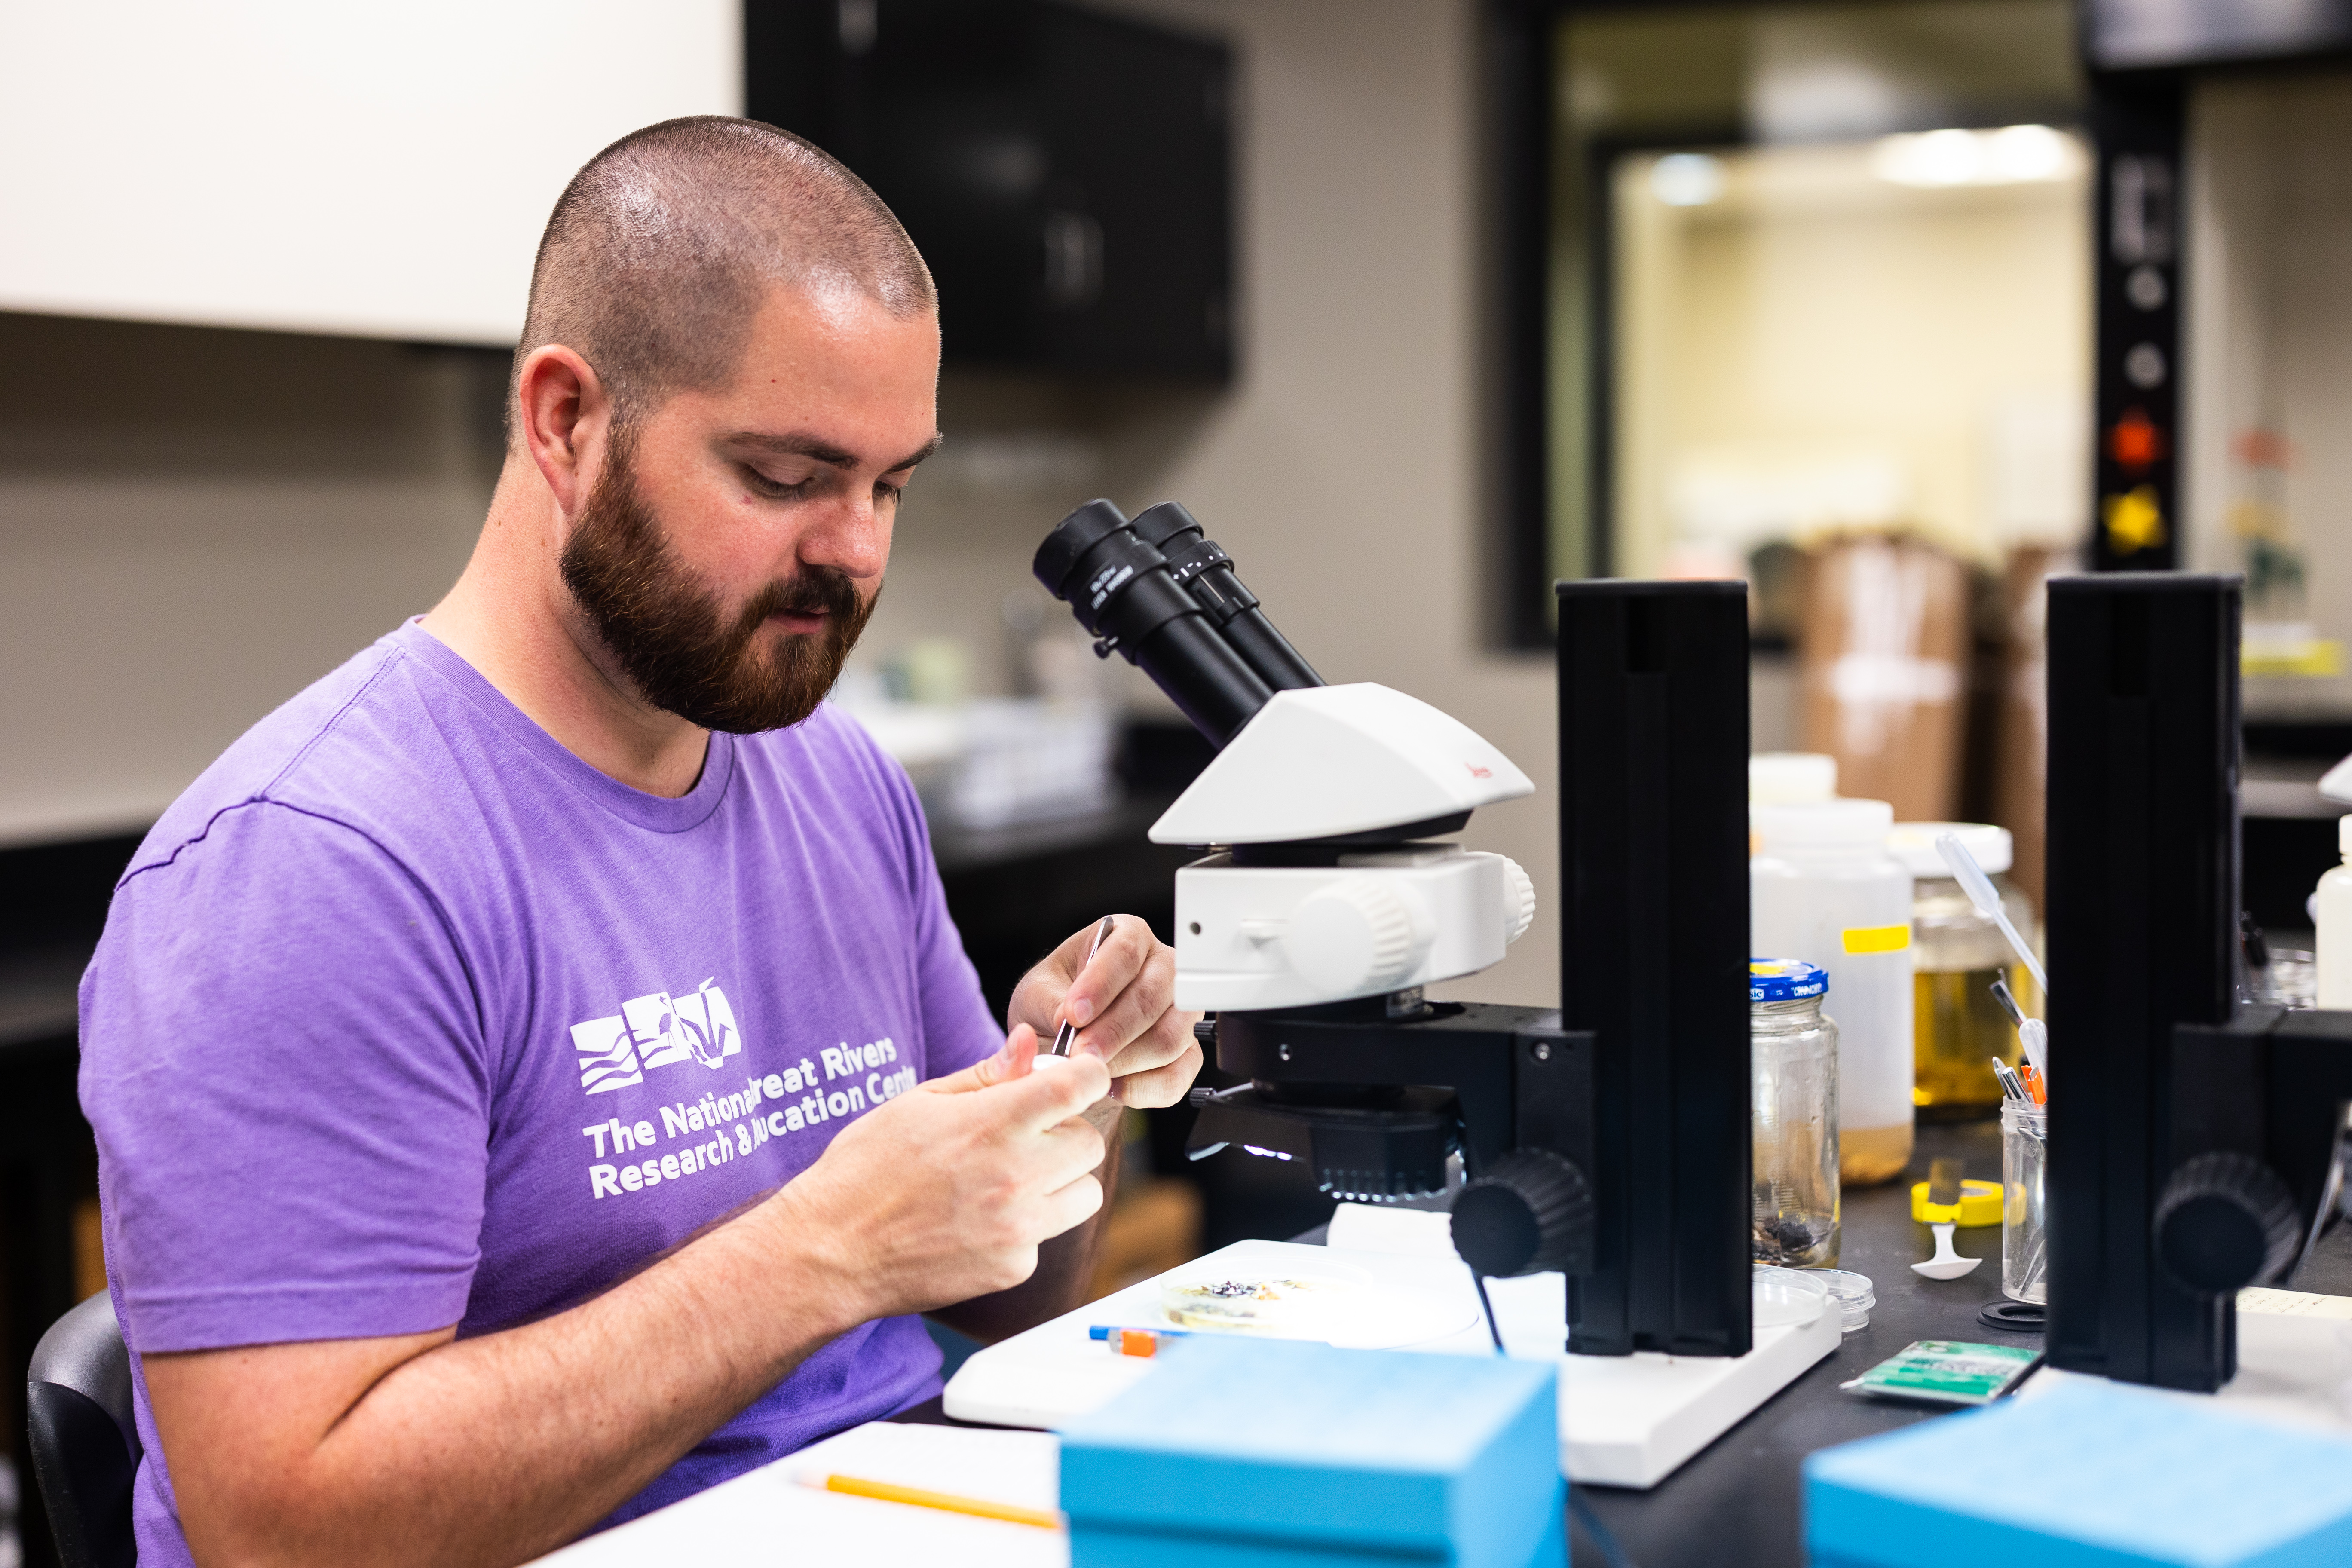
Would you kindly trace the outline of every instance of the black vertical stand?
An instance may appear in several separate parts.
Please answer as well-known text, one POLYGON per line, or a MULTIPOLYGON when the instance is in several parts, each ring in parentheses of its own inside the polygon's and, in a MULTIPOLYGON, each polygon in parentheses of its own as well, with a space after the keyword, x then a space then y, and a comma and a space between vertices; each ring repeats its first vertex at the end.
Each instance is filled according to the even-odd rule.
POLYGON ((2047 1354, 2054 1366, 2161 1386, 2208 1388, 2231 1360, 2224 1305, 2183 1289, 2157 1263, 2147 1218, 2170 1165, 2174 1026, 2221 1026, 2231 1019, 2237 974, 2240 580, 2232 576, 2115 573, 2053 579, 2049 588, 2048 926, 2053 1087, 2049 1111, 2048 1224, 2052 1273, 2047 1354))
POLYGON ((1594 1191, 1598 1205, 1594 1272, 1570 1281, 1571 1342, 1580 1353, 1744 1354, 1751 1348, 1746 765, 1748 741, 1748 634, 1744 584, 1590 581, 1559 584, 1563 1028, 1595 1036, 1594 1191))

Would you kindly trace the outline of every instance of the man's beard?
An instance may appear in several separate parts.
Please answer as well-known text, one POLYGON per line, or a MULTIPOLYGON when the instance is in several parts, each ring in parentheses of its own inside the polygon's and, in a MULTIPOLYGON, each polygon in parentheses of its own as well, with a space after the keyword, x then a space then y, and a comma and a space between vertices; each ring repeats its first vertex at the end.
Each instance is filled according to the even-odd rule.
POLYGON ((853 580, 836 567, 803 564, 794 577, 765 584, 731 618, 723 615, 718 600, 673 553, 660 526, 635 491, 632 445, 625 432, 615 432, 604 467, 562 552, 561 574, 594 630, 645 700, 705 729, 745 734, 789 727, 808 718, 833 686, 871 614, 872 603, 860 603, 853 580), (766 619, 781 612, 824 616, 823 632, 782 637, 764 656, 755 641, 766 619))

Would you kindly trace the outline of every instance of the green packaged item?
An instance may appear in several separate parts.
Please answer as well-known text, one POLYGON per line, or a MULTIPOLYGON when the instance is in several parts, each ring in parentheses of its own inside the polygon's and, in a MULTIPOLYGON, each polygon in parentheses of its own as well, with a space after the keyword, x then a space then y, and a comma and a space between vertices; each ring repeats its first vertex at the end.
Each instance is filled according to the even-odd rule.
POLYGON ((2041 1352, 2021 1347, 1973 1342, 1928 1340, 1916 1342, 1842 1386, 1845 1391, 1920 1402, 1957 1405, 1981 1405, 2003 1395, 2042 1360, 2041 1352))

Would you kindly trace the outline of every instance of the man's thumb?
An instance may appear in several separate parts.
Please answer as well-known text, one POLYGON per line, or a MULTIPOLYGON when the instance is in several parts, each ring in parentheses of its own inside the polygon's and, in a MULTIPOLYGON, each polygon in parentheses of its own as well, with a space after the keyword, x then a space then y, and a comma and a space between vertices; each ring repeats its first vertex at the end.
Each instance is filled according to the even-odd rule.
POLYGON ((1039 1042, 1034 1029, 1025 1023, 1014 1027, 997 1054, 948 1077, 929 1081, 923 1086, 933 1092, 950 1093, 969 1092, 1027 1076, 1038 1053, 1039 1042))

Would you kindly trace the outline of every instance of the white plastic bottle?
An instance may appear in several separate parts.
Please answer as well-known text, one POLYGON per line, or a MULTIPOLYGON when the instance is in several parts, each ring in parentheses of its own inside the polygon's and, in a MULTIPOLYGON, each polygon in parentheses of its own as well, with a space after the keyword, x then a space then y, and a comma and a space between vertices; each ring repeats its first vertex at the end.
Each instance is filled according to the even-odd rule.
POLYGON ((1830 975, 1830 1011, 1839 1028, 1840 1175, 1846 1184, 1864 1185, 1893 1179, 1907 1166, 1913 1143, 1914 995, 1911 945, 1912 876, 1885 848, 1893 809, 1885 802, 1838 799, 1808 804, 1751 806, 1751 825, 1760 843, 1750 865, 1752 952, 1810 962, 1830 975))
POLYGON ((2318 882, 2315 897, 2317 1005, 2324 1009, 2352 1009, 2352 815, 2339 818, 2339 849, 2345 862, 2323 874, 2318 882))
POLYGON ((1748 760, 1748 800, 1751 806, 1825 801, 1836 797, 1837 762, 1834 756, 1821 753, 1767 752, 1751 754, 1748 760))

